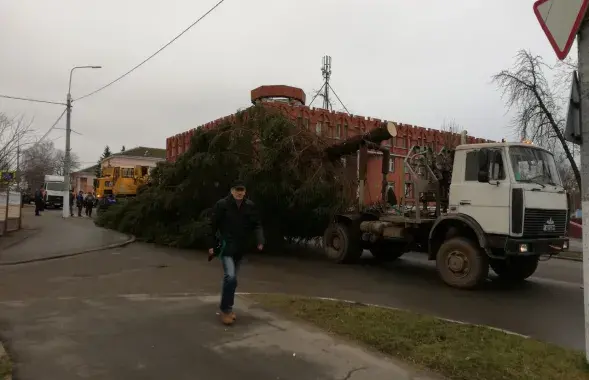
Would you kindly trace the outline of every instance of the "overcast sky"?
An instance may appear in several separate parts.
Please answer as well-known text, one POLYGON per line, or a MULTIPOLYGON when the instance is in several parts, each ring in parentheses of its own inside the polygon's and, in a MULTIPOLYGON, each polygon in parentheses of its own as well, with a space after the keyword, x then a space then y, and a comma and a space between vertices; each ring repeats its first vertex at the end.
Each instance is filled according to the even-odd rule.
MULTIPOLYGON (((555 57, 532 11, 533 0, 246 0, 226 0, 218 9, 156 57, 121 81, 105 90, 74 104, 71 127, 82 135, 72 134, 72 147, 86 166, 95 163, 106 144, 115 152, 124 144, 128 149, 139 145, 165 148, 165 138, 249 106, 251 89, 263 84, 286 84, 304 88, 309 101, 322 82, 320 68, 323 54, 332 56, 332 86, 352 113, 438 129, 445 119, 453 119, 475 136, 496 139, 509 135, 509 117, 499 93, 489 78, 495 73, 510 66, 518 49, 527 48, 553 64, 555 57)), ((72 94, 75 99, 109 82, 147 57, 207 11, 218 0, 100 0, 0 0, 0 94, 60 101, 65 101, 70 68, 80 65, 103 65, 101 70, 78 70, 74 75, 72 94)), ((48 105, 0 99, 0 112, 34 118, 34 126, 42 136, 62 112, 61 106, 48 105)), ((54 130, 50 136, 61 149, 65 145, 64 130, 54 130)), ((58 127, 65 127, 65 116, 58 127)))

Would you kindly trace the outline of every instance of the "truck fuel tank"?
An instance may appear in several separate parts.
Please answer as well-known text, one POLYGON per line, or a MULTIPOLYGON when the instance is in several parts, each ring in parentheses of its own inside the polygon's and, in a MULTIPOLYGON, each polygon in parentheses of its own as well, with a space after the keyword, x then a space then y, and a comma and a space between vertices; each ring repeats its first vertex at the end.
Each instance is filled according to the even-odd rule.
POLYGON ((360 227, 361 232, 368 233, 388 238, 401 238, 405 236, 405 227, 394 224, 390 222, 382 221, 376 220, 378 221, 367 221, 361 222, 360 227))

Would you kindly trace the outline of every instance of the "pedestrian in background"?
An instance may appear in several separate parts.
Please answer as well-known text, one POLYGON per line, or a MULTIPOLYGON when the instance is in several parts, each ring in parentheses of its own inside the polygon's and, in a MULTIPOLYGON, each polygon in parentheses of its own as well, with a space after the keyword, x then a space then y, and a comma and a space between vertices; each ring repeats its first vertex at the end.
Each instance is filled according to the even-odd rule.
POLYGON ((85 198, 86 216, 91 217, 92 217, 92 212, 94 205, 95 200, 94 196, 92 192, 89 192, 85 198))
POLYGON ((40 211, 42 211, 43 195, 43 186, 42 186, 37 190, 36 190, 34 195, 35 207, 35 216, 40 216, 40 211))
POLYGON ((84 198, 83 191, 80 190, 77 196, 76 197, 76 206, 78 210, 78 217, 82 217, 82 211, 84 204, 84 198))
POLYGON ((220 308, 222 324, 230 325, 237 319, 233 310, 235 293, 237 286, 237 276, 242 259, 247 250, 247 245, 251 232, 255 233, 258 250, 263 250, 264 244, 264 237, 261 222, 254 204, 251 200, 245 199, 246 193, 245 183, 236 180, 231 187, 230 195, 218 201, 213 208, 213 214, 211 218, 211 234, 209 254, 209 261, 217 255, 221 260, 224 272, 220 308))
POLYGON ((70 216, 74 217, 74 208, 75 192, 72 188, 69 193, 69 200, 70 216))

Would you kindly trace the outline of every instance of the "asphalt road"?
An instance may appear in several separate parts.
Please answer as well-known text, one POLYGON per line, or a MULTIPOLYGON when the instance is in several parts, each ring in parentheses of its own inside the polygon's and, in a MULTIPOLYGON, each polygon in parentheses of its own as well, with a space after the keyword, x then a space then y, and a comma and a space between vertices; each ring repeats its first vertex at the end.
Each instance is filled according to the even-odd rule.
MULTIPOLYGON (((438 280, 433 264, 424 260, 422 256, 409 254, 397 262, 384 267, 378 266, 370 259, 363 264, 350 266, 336 265, 318 259, 291 257, 281 257, 260 254, 249 257, 242 270, 238 292, 279 292, 328 297, 335 297, 408 309, 451 319, 498 327, 577 349, 584 349, 583 303, 581 263, 561 260, 552 260, 542 263, 535 277, 521 286, 509 287, 491 279, 481 291, 461 291, 447 287, 438 280)), ((11 304, 25 301, 78 298, 93 299, 130 294, 164 295, 171 294, 215 295, 220 291, 221 269, 217 261, 208 263, 204 254, 137 243, 124 248, 94 253, 72 258, 20 266, 0 268, 0 303, 11 304)), ((4 320, 0 311, 0 322, 17 325, 19 320, 4 320)))

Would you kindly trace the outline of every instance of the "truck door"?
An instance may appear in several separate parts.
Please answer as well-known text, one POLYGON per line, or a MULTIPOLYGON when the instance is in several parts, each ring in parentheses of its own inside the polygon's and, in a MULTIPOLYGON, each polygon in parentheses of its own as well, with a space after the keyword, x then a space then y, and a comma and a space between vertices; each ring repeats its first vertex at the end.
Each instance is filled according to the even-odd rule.
POLYGON ((506 174, 505 153, 503 149, 488 149, 488 157, 494 157, 493 161, 489 163, 489 182, 479 182, 479 159, 477 150, 461 151, 455 158, 455 164, 450 191, 450 204, 449 211, 467 215, 476 220, 486 233, 493 234, 508 235, 510 219, 509 207, 510 201, 510 183, 506 174))

